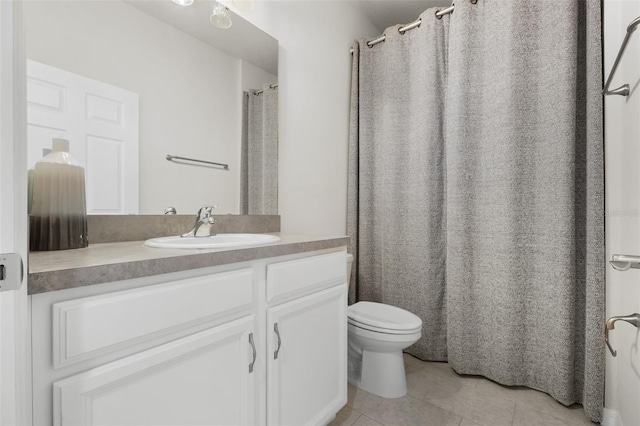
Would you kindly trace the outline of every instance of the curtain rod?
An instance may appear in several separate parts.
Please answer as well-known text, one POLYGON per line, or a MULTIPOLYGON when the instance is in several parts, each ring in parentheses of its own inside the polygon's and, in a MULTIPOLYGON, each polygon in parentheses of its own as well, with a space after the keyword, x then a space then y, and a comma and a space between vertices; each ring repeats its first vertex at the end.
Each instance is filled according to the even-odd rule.
MULTIPOLYGON (((257 96, 263 93, 265 91, 263 90, 260 90, 252 92, 257 96)), ((270 86, 269 84, 269 88, 273 90, 274 89, 278 88, 278 84, 271 84, 270 86)))
MULTIPOLYGON (((402 27, 398 28, 398 32, 402 34, 409 30, 419 27, 422 22, 421 17, 415 21, 402 27)), ((441 10, 438 10, 435 14, 436 19, 441 19, 444 15, 453 13, 455 6, 453 5, 449 7, 441 10)), ((385 41, 387 35, 383 34, 377 38, 366 42, 368 47, 372 47, 377 44, 385 41)), ((478 0, 470 0, 472 4, 476 4, 478 0)), ((350 48, 350 53, 353 54, 354 52, 353 48, 350 48)))

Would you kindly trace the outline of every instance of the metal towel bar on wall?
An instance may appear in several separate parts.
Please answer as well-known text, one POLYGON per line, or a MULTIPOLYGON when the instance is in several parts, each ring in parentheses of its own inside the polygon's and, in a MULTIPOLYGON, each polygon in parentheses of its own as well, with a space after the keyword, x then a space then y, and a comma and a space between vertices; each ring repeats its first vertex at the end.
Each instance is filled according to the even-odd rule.
POLYGON ((617 352, 611 346, 609 342, 609 330, 613 330, 615 327, 615 322, 619 321, 623 321, 633 325, 637 328, 640 327, 640 314, 636 313, 626 316, 616 316, 609 318, 606 324, 605 329, 605 342, 607 346, 613 357, 617 357, 617 352))
POLYGON ((635 269, 640 269, 640 256, 636 256, 619 254, 614 254, 610 263, 615 270, 622 271, 626 271, 632 268, 635 269))
POLYGON ((629 84, 625 84, 615 89, 609 91, 609 87, 615 74, 621 59, 631 36, 636 29, 640 22, 640 17, 635 19, 628 25, 626 34, 613 65, 612 69, 608 78, 602 91, 604 95, 615 95, 628 96, 630 92, 630 88, 629 84))
POLYGON ((226 170, 230 169, 228 164, 219 163, 201 160, 183 157, 171 155, 167 155, 166 158, 167 161, 171 161, 178 160, 194 162, 208 164, 219 166, 226 170))

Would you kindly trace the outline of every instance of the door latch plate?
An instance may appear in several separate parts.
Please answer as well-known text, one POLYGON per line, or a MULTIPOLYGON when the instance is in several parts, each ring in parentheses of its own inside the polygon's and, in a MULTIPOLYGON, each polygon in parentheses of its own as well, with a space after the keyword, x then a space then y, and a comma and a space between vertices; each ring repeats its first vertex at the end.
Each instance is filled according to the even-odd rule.
POLYGON ((22 257, 16 253, 6 253, 4 254, 0 254, 0 291, 16 290, 20 288, 24 275, 22 257))

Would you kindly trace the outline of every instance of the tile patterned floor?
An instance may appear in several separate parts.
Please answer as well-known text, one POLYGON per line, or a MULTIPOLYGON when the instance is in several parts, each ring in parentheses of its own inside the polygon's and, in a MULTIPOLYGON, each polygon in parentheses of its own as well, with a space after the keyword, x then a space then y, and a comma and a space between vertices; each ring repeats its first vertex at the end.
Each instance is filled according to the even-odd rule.
POLYGON ((408 396, 396 399, 385 399, 349 385, 348 403, 338 414, 330 426, 391 426, 412 425, 445 426, 451 425, 462 426, 536 426, 540 425, 553 426, 595 425, 585 417, 581 406, 577 405, 566 407, 558 403, 544 393, 522 387, 512 388, 505 387, 483 378, 457 375, 446 363, 424 362, 405 354, 405 360, 408 388, 408 396))

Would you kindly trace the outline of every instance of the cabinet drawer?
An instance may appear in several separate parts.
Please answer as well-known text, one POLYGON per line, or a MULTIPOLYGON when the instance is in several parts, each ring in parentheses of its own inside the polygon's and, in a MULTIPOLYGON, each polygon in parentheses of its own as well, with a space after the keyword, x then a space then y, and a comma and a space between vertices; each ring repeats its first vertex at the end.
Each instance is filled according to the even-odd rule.
POLYGON ((57 368, 95 357, 107 352, 134 344, 144 339, 155 337, 206 321, 214 321, 219 318, 238 316, 252 311, 255 305, 253 269, 242 269, 229 272, 183 280, 157 285, 57 303, 53 305, 53 365, 57 368))
POLYGON ((299 296, 333 286, 346 283, 346 252, 340 252, 316 256, 268 265, 267 272, 267 299, 270 304, 282 302, 290 297, 299 296))

